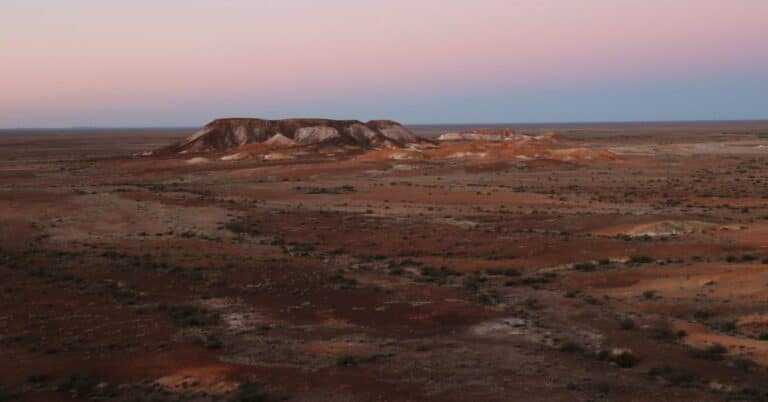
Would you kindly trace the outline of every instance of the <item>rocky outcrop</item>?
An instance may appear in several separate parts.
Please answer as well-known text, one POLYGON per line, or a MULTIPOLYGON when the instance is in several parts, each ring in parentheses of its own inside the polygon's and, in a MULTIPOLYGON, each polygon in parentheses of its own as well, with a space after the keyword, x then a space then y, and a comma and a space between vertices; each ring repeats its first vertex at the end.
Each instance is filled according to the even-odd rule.
POLYGON ((502 141, 506 138, 500 134, 489 134, 471 133, 452 132, 443 134, 438 137, 438 141, 502 141))
POLYGON ((396 142, 405 144, 418 142, 418 138, 412 133, 400 124, 393 121, 383 120, 375 120, 367 123, 367 126, 374 130, 376 130, 383 134, 388 139, 396 142))
POLYGON ((187 138, 160 150, 159 153, 188 153, 236 150, 246 145, 259 143, 271 146, 305 146, 323 144, 360 146, 366 148, 396 148, 427 141, 416 136, 403 126, 396 122, 387 120, 376 120, 365 123, 354 120, 301 119, 270 120, 246 118, 228 118, 215 120, 187 138))
POLYGON ((532 142, 544 142, 554 144, 558 139, 558 135, 551 133, 540 135, 536 135, 520 134, 508 129, 493 130, 487 129, 477 129, 470 132, 450 132, 440 135, 437 139, 438 142, 508 142, 518 144, 532 142))

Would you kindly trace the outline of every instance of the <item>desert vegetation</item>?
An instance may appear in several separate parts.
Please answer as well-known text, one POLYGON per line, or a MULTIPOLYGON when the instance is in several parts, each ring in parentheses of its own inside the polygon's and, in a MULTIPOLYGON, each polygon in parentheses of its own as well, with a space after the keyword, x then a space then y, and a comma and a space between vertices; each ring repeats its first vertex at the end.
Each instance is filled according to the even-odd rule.
MULTIPOLYGON (((247 148, 248 158, 223 160, 233 149, 132 156, 186 139, 188 131, 116 133, 111 138, 81 134, 0 137, 0 337, 0 401, 113 400, 117 401, 488 400, 645 400, 766 401, 768 254, 763 247, 768 229, 766 138, 750 125, 736 129, 705 125, 697 128, 565 127, 553 135, 548 128, 470 130, 440 146, 437 136, 466 128, 417 127, 412 133, 430 137, 410 147, 397 141, 387 149, 344 143, 290 150, 293 159, 271 159, 258 147, 247 148), (117 152, 114 143, 130 144, 117 152)), ((328 132, 305 130, 308 138, 328 132)), ((204 149, 217 141, 196 143, 204 149)))

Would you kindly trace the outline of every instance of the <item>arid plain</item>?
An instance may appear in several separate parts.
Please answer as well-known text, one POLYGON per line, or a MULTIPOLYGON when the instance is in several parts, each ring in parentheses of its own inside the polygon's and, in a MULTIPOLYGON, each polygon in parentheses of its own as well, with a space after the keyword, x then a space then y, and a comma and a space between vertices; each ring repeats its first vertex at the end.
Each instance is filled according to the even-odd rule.
MULTIPOLYGON (((768 122, 713 123, 536 125, 509 127, 524 137, 508 145, 469 138, 424 148, 359 150, 314 148, 292 153, 290 146, 268 154, 254 146, 243 148, 236 159, 223 152, 203 155, 147 154, 188 136, 194 129, 162 130, 0 131, 0 401, 47 401, 98 400, 135 401, 689 401, 766 400, 768 365, 768 122)), ((446 132, 498 132, 502 127, 414 126, 410 131, 431 140, 446 132)))

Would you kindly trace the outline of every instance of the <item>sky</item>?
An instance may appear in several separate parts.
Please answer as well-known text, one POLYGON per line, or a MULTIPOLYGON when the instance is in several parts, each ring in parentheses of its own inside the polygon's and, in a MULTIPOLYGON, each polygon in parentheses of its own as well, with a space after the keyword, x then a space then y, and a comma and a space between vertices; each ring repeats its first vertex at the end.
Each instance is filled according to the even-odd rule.
POLYGON ((218 117, 319 117, 361 119, 387 118, 409 123, 549 122, 768 119, 768 0, 212 0, 3 0, 0 9, 0 128, 94 126, 197 126, 218 117))

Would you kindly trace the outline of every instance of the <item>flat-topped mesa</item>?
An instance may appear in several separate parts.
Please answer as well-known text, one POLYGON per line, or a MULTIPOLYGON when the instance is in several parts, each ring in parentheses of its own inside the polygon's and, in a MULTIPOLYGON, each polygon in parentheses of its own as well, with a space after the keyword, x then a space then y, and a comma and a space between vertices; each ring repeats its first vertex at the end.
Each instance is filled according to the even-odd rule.
POLYGON ((274 146, 301 146, 322 144, 359 146, 365 148, 398 148, 426 141, 416 136, 397 122, 386 120, 375 120, 364 123, 356 120, 300 119, 268 120, 252 118, 226 118, 214 120, 187 138, 160 150, 163 153, 187 153, 221 151, 232 151, 249 144, 259 143, 274 146))

